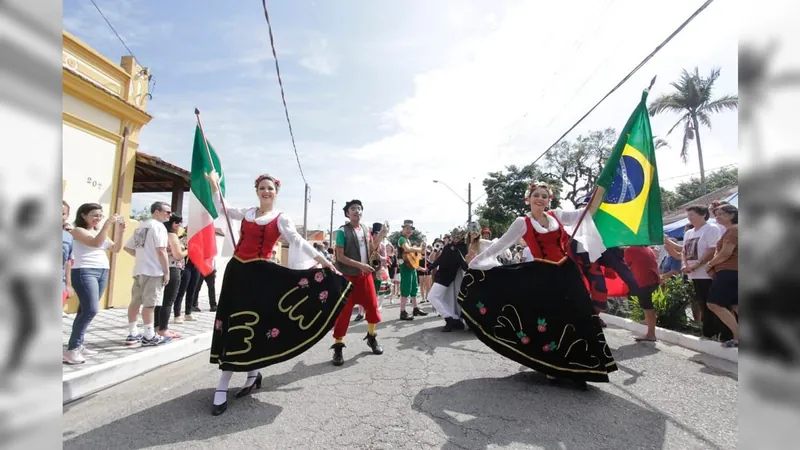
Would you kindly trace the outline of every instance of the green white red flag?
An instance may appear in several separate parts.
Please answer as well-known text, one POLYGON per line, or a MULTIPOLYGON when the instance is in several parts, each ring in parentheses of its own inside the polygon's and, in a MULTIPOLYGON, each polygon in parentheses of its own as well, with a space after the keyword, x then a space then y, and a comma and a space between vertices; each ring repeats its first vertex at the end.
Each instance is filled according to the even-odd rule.
POLYGON ((214 269, 213 261, 218 253, 214 221, 221 213, 215 206, 210 182, 204 176, 214 170, 220 175, 220 193, 224 198, 225 192, 225 179, 219 157, 210 143, 204 138, 201 128, 198 123, 195 132, 191 171, 191 181, 189 205, 188 236, 188 257, 203 276, 210 274, 214 269))

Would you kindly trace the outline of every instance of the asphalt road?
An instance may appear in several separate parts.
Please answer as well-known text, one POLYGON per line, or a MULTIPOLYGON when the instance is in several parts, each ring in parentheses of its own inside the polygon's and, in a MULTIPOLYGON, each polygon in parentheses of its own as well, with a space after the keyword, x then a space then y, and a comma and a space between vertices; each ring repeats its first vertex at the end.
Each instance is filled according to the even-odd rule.
MULTIPOLYGON (((436 316, 410 322, 398 322, 396 308, 384 309, 385 322, 379 326, 379 339, 386 352, 381 356, 372 355, 363 341, 366 325, 352 326, 345 351, 346 365, 338 368, 331 366, 328 338, 299 358, 262 370, 265 385, 250 398, 236 400, 229 394, 229 410, 219 418, 210 415, 211 399, 220 374, 204 353, 157 370, 64 407, 63 434, 64 449, 361 449, 476 449, 517 448, 540 449, 735 449, 738 441, 737 414, 738 383, 737 365, 670 345, 634 343, 628 330, 607 328, 607 338, 621 370, 612 374, 612 383, 592 385, 589 392, 548 385, 544 377, 494 353, 467 332, 441 333, 442 320, 436 316)), ((231 384, 232 394, 244 381, 244 374, 236 374, 231 384)))

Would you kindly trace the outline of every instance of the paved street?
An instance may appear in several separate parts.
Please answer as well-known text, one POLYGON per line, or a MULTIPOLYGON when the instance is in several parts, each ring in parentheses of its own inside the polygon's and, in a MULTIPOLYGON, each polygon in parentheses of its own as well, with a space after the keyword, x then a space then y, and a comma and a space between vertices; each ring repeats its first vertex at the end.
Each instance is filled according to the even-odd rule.
MULTIPOLYGON (((734 449, 737 445, 737 408, 738 388, 737 365, 664 344, 634 344, 628 331, 609 327, 607 336, 621 370, 612 375, 612 384, 594 386, 587 392, 549 386, 543 377, 495 354, 467 332, 441 333, 442 320, 436 316, 412 322, 398 322, 396 306, 383 309, 386 322, 378 328, 385 355, 373 357, 362 340, 367 327, 362 323, 353 327, 346 341, 346 365, 338 369, 329 364, 331 339, 327 339, 297 359, 262 370, 265 385, 250 398, 236 400, 229 396, 229 410, 219 418, 210 416, 211 400, 220 372, 208 363, 207 353, 183 360, 64 407, 63 434, 65 449, 350 449, 480 449, 493 448, 566 449, 734 449)), ((244 382, 244 374, 236 374, 231 384, 232 392, 244 382)))

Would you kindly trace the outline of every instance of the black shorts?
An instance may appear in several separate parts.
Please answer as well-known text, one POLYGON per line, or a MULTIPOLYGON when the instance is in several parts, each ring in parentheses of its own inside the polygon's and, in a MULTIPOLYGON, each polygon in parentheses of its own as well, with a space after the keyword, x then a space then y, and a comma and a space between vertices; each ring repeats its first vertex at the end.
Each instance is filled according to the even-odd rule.
POLYGON ((722 270, 716 274, 711 286, 707 301, 707 303, 718 305, 724 307, 738 306, 738 270, 722 270))
POLYGON ((640 308, 644 310, 653 310, 654 306, 652 302, 653 293, 659 288, 659 284, 655 284, 647 287, 640 288, 640 295, 637 297, 640 308))

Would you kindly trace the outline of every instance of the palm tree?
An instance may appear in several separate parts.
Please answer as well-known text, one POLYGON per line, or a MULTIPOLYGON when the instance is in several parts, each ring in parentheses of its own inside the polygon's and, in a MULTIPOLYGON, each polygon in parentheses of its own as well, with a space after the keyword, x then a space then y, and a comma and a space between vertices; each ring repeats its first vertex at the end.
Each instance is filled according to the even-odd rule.
POLYGON ((699 74, 699 70, 696 66, 693 72, 683 71, 679 80, 671 83, 676 92, 661 95, 652 102, 649 108, 649 112, 651 116, 665 112, 681 114, 681 118, 672 127, 667 134, 668 135, 679 125, 684 124, 684 132, 683 143, 680 156, 685 163, 688 159, 689 141, 696 140, 700 169, 701 183, 703 194, 707 193, 699 128, 701 123, 711 129, 710 115, 724 111, 738 109, 738 95, 725 95, 716 99, 712 100, 712 92, 714 84, 720 75, 720 69, 713 68, 708 77, 704 77, 699 74))

